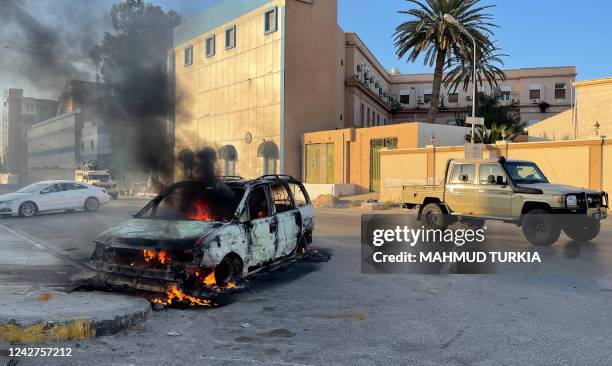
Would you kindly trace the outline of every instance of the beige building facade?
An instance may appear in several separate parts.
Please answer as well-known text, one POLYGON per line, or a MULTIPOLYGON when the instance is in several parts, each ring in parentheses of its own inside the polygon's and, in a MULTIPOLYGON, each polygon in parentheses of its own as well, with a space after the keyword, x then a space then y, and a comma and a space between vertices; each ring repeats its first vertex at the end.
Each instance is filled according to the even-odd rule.
MULTIPOLYGON (((400 74, 386 70, 358 36, 354 33, 345 33, 337 24, 337 0, 226 0, 176 28, 170 58, 175 74, 176 109, 175 114, 175 157, 184 149, 196 150, 205 146, 213 146, 218 152, 220 174, 250 177, 278 173, 290 174, 303 179, 303 134, 311 132, 351 128, 371 127, 426 120, 433 76, 429 74, 400 74)), ((508 80, 499 83, 504 103, 511 105, 524 121, 533 123, 570 108, 572 98, 569 87, 577 74, 574 67, 507 70, 508 80)), ((454 124, 458 114, 465 114, 471 103, 468 97, 472 91, 453 91, 442 89, 443 103, 436 124, 454 124)))
POLYGON ((577 82, 573 84, 576 92, 576 101, 575 108, 556 115, 528 128, 529 139, 533 141, 546 140, 564 140, 598 138, 607 138, 612 137, 612 78, 602 78, 577 82))

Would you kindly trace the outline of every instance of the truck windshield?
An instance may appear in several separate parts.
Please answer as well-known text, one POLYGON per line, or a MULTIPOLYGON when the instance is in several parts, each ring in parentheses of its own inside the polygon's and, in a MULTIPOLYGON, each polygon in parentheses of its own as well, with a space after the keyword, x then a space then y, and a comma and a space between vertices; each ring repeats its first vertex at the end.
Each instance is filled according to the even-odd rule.
POLYGON ((532 162, 507 161, 505 164, 505 167, 512 180, 517 184, 548 183, 547 179, 536 164, 532 162))
POLYGON ((88 179, 101 181, 102 182, 106 182, 110 180, 110 176, 108 175, 102 175, 94 174, 90 174, 89 176, 88 174, 88 179))

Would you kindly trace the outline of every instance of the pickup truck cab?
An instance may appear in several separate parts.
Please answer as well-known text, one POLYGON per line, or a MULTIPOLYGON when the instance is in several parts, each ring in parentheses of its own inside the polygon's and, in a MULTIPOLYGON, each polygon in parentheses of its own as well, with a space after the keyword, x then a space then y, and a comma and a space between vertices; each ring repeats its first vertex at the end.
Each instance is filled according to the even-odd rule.
POLYGON ((534 245, 550 245, 557 240, 562 229, 570 238, 579 241, 586 241, 594 239, 600 231, 600 220, 607 218, 608 198, 607 193, 593 190, 551 183, 533 161, 507 160, 503 157, 499 159, 452 159, 448 161, 442 185, 403 186, 401 197, 404 206, 410 208, 419 208, 418 217, 429 228, 443 228, 452 223, 459 221, 469 226, 478 227, 484 225, 485 220, 498 220, 515 224, 522 228, 524 236, 534 245), (558 217, 554 214, 566 214, 558 217))

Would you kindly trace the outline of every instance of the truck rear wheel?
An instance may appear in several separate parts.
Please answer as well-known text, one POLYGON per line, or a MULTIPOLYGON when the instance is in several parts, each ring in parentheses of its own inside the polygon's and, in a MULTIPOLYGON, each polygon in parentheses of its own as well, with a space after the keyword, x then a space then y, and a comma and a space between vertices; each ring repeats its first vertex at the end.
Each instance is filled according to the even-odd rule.
POLYGON ((522 228, 524 236, 531 244, 538 246, 549 246, 556 242, 560 235, 561 231, 560 224, 554 219, 553 215, 543 209, 534 209, 525 214, 523 219, 522 228))
POLYGON ((445 212, 439 204, 435 203, 429 203, 422 209, 420 217, 424 227, 428 229, 436 229, 445 230, 448 224, 445 216, 445 212))
POLYGON ((593 218, 584 217, 566 224, 563 229, 567 236, 576 241, 580 242, 584 242, 589 241, 593 239, 599 234, 601 227, 600 221, 593 218))

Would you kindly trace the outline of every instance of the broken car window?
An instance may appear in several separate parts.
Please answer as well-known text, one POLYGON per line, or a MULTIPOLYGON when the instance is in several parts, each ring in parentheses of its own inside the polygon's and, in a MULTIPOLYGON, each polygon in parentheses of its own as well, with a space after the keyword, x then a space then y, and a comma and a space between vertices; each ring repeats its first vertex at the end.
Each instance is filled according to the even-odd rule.
POLYGON ((214 185, 207 185, 197 182, 184 182, 171 188, 162 194, 150 208, 137 217, 205 221, 215 221, 226 222, 232 219, 243 194, 243 190, 239 188, 232 189, 221 183, 214 185))
POLYGON ((249 212, 249 216, 250 220, 253 220, 268 217, 269 215, 269 210, 267 198, 264 186, 259 186, 254 188, 251 192, 247 201, 247 205, 249 212))
POLYGON ((295 200, 295 204, 299 207, 306 206, 308 203, 306 196, 303 190, 303 188, 296 184, 290 182, 289 187, 289 188, 292 193, 295 200))
POLYGON ((277 213, 285 212, 294 209, 293 204, 291 198, 287 189, 283 184, 277 184, 272 186, 271 187, 272 197, 275 207, 277 213))

